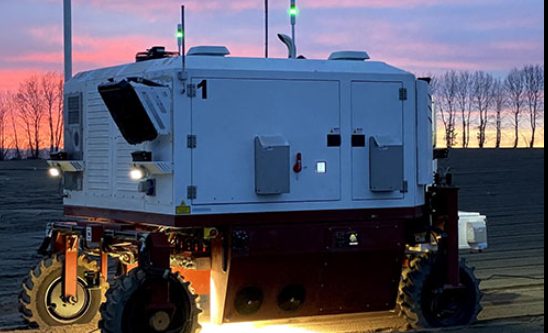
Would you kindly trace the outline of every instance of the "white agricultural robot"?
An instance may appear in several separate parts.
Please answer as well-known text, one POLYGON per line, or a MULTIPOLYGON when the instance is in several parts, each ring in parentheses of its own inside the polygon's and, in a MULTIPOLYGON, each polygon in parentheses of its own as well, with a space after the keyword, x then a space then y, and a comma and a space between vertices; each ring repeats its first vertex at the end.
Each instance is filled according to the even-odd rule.
MULTIPOLYGON (((105 333, 165 332, 194 333, 200 331, 198 295, 209 295, 212 322, 220 324, 315 316, 396 310, 402 313, 415 329, 473 324, 481 310, 479 280, 459 257, 459 247, 481 250, 486 246, 485 218, 474 214, 462 214, 459 229, 458 190, 449 177, 435 173, 435 158, 444 154, 433 147, 433 100, 429 81, 380 62, 370 61, 366 52, 335 52, 327 61, 294 58, 286 59, 231 58, 225 47, 196 47, 183 57, 158 47, 138 55, 136 63, 79 73, 65 85, 65 151, 51 158, 52 173, 62 175, 65 219, 51 224, 40 252, 46 257, 26 278, 20 297, 22 314, 31 326, 44 328, 88 323, 101 311, 100 329, 105 333), (117 260, 116 284, 107 285, 109 257, 117 260)), ((294 48, 289 37, 284 39, 294 48)))

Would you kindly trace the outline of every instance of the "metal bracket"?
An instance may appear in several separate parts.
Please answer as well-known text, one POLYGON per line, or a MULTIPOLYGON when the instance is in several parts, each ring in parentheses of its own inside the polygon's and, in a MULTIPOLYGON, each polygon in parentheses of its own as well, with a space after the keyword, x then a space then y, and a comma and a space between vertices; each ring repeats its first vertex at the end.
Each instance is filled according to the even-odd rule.
POLYGON ((192 84, 188 84, 187 87, 187 97, 191 98, 195 98, 197 93, 197 89, 196 85, 192 84))
POLYGON ((182 72, 178 72, 178 79, 181 81, 186 81, 188 78, 188 73, 185 71, 180 71, 182 72))
POLYGON ((404 181, 403 184, 402 189, 402 193, 408 193, 409 191, 409 183, 408 181, 404 181))
POLYGON ((197 187, 195 186, 188 186, 187 191, 187 197, 189 200, 193 200, 197 199, 197 187))
POLYGON ((187 146, 189 149, 193 149, 197 148, 197 136, 193 135, 188 135, 187 138, 187 146))
POLYGON ((407 101, 408 99, 408 90, 405 88, 401 88, 399 94, 399 99, 402 101, 407 101))

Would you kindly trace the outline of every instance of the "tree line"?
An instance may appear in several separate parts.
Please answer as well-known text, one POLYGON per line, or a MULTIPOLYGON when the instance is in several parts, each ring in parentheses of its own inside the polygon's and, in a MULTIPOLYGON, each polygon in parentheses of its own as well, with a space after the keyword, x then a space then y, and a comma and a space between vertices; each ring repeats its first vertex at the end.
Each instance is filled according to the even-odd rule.
POLYGON ((0 92, 0 160, 11 159, 37 159, 50 156, 46 152, 55 152, 62 148, 64 132, 63 123, 63 89, 64 81, 61 74, 54 72, 32 76, 21 83, 15 92, 0 92))
POLYGON ((436 98, 436 107, 443 126, 445 143, 447 147, 456 147, 469 148, 473 139, 477 140, 478 148, 485 148, 489 139, 493 140, 496 148, 502 147, 504 130, 512 130, 514 136, 513 147, 518 148, 521 139, 525 140, 530 148, 534 148, 537 141, 538 128, 543 128, 544 122, 544 65, 527 65, 521 68, 514 68, 503 78, 499 78, 490 73, 482 71, 449 71, 442 75, 433 79, 433 87, 436 98), (521 132, 525 126, 530 126, 528 137, 520 137, 521 132), (488 137, 488 129, 493 129, 495 134, 493 138, 488 137), (472 128, 476 129, 473 136, 472 128))
MULTIPOLYGON (((433 78, 432 83, 445 143, 447 147, 456 147, 469 148, 473 140, 477 140, 477 147, 485 148, 488 141, 493 139, 495 148, 501 148, 503 141, 503 133, 512 130, 514 138, 513 147, 518 148, 521 139, 527 140, 528 146, 533 148, 537 142, 537 131, 544 128, 544 65, 528 65, 511 70, 504 78, 499 78, 490 73, 483 71, 472 72, 452 70, 433 78), (527 138, 520 137, 522 129, 526 126, 530 127, 527 138), (493 137, 488 137, 489 130, 493 130, 493 137)), ((62 149, 64 132, 63 123, 63 77, 58 73, 52 72, 44 74, 32 76, 21 83, 15 92, 0 92, 0 160, 47 157, 48 153, 62 149)))

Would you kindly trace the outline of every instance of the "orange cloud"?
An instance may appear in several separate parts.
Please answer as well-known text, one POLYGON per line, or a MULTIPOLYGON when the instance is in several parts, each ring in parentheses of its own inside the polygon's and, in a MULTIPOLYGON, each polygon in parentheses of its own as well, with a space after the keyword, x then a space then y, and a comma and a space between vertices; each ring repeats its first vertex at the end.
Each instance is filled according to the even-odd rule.
POLYGON ((44 72, 43 70, 39 69, 34 70, 30 69, 26 69, 24 70, 0 70, 0 91, 15 91, 20 83, 32 76, 44 72))

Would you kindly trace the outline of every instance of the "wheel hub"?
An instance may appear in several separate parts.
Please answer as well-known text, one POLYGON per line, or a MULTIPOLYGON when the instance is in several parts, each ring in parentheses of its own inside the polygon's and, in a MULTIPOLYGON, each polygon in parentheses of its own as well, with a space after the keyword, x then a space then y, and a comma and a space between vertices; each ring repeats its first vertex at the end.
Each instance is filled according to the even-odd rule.
POLYGON ((150 319, 150 327, 156 331, 157 332, 164 332, 170 327, 171 323, 171 319, 168 313, 167 313, 163 311, 159 311, 154 314, 150 319))
POLYGON ((78 320, 88 309, 90 305, 90 294, 82 281, 78 281, 77 297, 67 301, 64 299, 63 286, 63 280, 60 278, 53 282, 47 292, 45 300, 46 304, 46 308, 51 316, 62 323, 69 323, 78 320))

